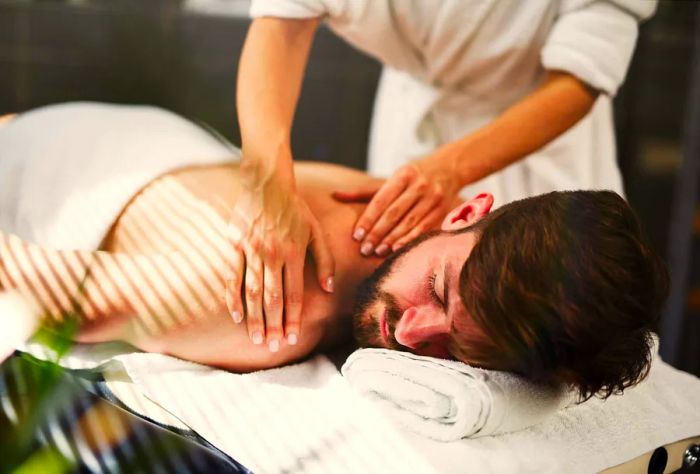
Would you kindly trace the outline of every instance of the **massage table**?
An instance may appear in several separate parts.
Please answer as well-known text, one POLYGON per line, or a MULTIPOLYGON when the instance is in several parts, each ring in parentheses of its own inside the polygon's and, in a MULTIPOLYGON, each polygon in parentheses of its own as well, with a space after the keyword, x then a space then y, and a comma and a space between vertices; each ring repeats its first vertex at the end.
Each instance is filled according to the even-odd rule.
POLYGON ((604 470, 602 474, 626 474, 643 473, 656 474, 676 472, 682 468, 691 468, 695 467, 696 472, 700 466, 700 436, 696 436, 665 445, 639 456, 624 463, 604 470))

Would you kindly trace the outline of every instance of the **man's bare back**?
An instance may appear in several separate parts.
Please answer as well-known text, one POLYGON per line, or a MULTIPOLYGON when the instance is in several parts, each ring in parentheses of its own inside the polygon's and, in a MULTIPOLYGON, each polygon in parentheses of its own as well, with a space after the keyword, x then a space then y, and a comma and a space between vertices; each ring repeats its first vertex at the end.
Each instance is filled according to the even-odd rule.
MULTIPOLYGON (((377 266, 381 259, 361 257, 351 236, 351 229, 364 206, 360 204, 343 204, 333 199, 331 192, 377 181, 361 172, 340 166, 315 163, 298 163, 295 168, 299 188, 310 207, 327 233, 329 244, 336 257, 336 292, 330 295, 319 288, 313 275, 313 261, 307 259, 301 335, 298 344, 292 346, 283 342, 278 352, 271 353, 266 345, 255 345, 250 341, 245 324, 235 324, 226 310, 223 287, 227 249, 226 226, 230 211, 240 191, 237 165, 193 167, 170 173, 154 181, 133 198, 118 219, 102 245, 102 249, 112 253, 165 255, 175 252, 186 255, 195 255, 205 263, 197 276, 189 275, 184 278, 203 282, 195 292, 206 297, 207 315, 195 322, 134 341, 141 349, 168 353, 191 360, 236 370, 251 370, 280 365, 302 358, 317 349, 330 347, 350 338, 350 310, 353 306, 354 290, 377 266)), ((98 326, 82 335, 84 341, 104 340, 110 336, 98 326)), ((116 329, 105 326, 111 334, 116 329)))
MULTIPOLYGON (((297 345, 281 340, 279 350, 252 343, 245 324, 235 324, 227 310, 224 287, 231 262, 235 262, 226 226, 240 190, 235 164, 203 165, 217 160, 188 158, 167 139, 163 143, 188 167, 167 173, 144 186, 122 210, 97 251, 60 250, 39 246, 0 231, 0 289, 17 288, 38 302, 47 320, 60 320, 70 313, 81 318, 77 339, 86 343, 122 339, 144 350, 167 353, 200 362, 236 370, 253 370, 285 364, 348 339, 356 288, 378 265, 381 259, 362 257, 350 231, 365 205, 342 203, 333 199, 332 192, 360 188, 379 181, 359 171, 335 165, 297 162, 295 169, 298 190, 322 226, 336 261, 335 292, 331 295, 321 290, 313 273, 314 262, 307 257, 301 328, 297 345)), ((160 130, 161 136, 183 138, 184 149, 200 149, 224 159, 227 148, 211 142, 211 137, 182 119, 159 110, 103 106, 98 104, 67 104, 27 114, 16 130, 23 130, 36 120, 67 125, 58 132, 47 135, 42 143, 48 147, 42 156, 62 154, 53 147, 59 139, 80 145, 79 150, 62 151, 76 157, 75 166, 94 161, 95 141, 109 136, 111 147, 127 153, 129 166, 138 172, 139 162, 149 168, 149 151, 157 142, 132 123, 135 116, 144 128, 160 130), (81 129, 96 124, 100 122, 86 138, 81 129)), ((88 187, 100 187, 102 177, 96 174, 88 187)), ((12 155, 27 160, 22 153, 35 154, 32 147, 12 155)), ((104 175, 105 191, 110 184, 110 176, 104 175)), ((81 209, 90 213, 90 199, 81 209)), ((153 149, 163 157, 164 150, 159 146, 153 149)), ((75 218, 90 218, 76 213, 75 218)), ((114 161, 101 155, 100 160, 114 161)), ((240 270, 245 262, 237 262, 240 270)))

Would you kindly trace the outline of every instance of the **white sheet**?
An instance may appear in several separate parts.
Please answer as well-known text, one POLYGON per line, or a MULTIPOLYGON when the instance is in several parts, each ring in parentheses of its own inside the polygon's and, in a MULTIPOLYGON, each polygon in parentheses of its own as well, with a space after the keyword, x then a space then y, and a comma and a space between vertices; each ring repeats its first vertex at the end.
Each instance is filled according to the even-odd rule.
POLYGON ((406 433, 406 438, 430 460, 439 472, 517 473, 592 473, 620 464, 663 445, 700 434, 700 378, 675 369, 657 358, 654 362, 648 379, 619 396, 614 396, 605 401, 594 399, 562 410, 543 422, 521 431, 497 436, 463 440, 450 443, 441 443, 406 433))
MULTIPOLYGON (((354 391, 326 357, 318 356, 301 364, 247 374, 234 374, 159 354, 138 353, 121 344, 77 345, 61 363, 65 367, 79 369, 94 368, 104 371, 106 380, 114 380, 110 373, 122 371, 133 381, 132 388, 120 386, 117 390, 121 400, 134 410, 160 422, 180 427, 184 424, 256 473, 378 473, 435 472, 429 462, 403 438, 384 416, 354 391), (166 414, 157 407, 166 408, 166 414)), ((54 359, 53 352, 37 344, 28 344, 21 349, 43 359, 54 359)))
MULTIPOLYGON (((119 367, 129 375, 137 393, 156 403, 224 451, 250 467, 261 463, 259 472, 278 472, 300 453, 302 465, 294 465, 291 472, 431 472, 431 468, 444 473, 531 473, 591 473, 617 465, 666 444, 700 434, 700 378, 675 369, 656 357, 648 378, 639 385, 605 401, 595 399, 561 410, 543 422, 518 432, 445 443, 404 431, 396 432, 376 409, 361 401, 326 358, 320 356, 300 365, 247 375, 233 374, 157 354, 119 354, 124 345, 78 346, 62 364, 75 368, 101 365, 109 370, 119 367), (270 446, 269 440, 276 440, 278 445, 270 446)), ((42 348, 35 345, 24 348, 37 355, 47 357, 42 348)))

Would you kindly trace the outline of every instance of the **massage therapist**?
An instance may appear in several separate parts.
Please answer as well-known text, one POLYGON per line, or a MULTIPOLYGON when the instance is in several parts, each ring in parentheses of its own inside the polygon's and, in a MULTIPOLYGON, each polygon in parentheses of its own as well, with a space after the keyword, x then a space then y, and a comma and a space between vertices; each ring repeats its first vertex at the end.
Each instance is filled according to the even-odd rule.
POLYGON ((233 211, 230 228, 235 259, 245 260, 245 272, 227 274, 226 303, 235 322, 244 320, 264 335, 253 342, 263 344, 265 335, 294 344, 299 336, 305 254, 308 246, 316 261, 318 282, 328 293, 333 291, 334 261, 318 222, 296 191, 290 142, 292 123, 312 40, 321 21, 355 47, 378 59, 384 66, 375 101, 368 155, 369 172, 389 179, 373 188, 344 190, 335 197, 347 200, 371 200, 352 233, 361 254, 385 256, 443 219, 455 196, 491 192, 501 204, 532 195, 562 189, 610 189, 622 193, 621 177, 616 162, 611 101, 626 74, 637 37, 638 23, 654 13, 656 2, 647 0, 562 0, 556 1, 484 0, 253 0, 250 14, 254 17, 240 59, 237 102, 242 141, 241 171, 245 190, 233 211))

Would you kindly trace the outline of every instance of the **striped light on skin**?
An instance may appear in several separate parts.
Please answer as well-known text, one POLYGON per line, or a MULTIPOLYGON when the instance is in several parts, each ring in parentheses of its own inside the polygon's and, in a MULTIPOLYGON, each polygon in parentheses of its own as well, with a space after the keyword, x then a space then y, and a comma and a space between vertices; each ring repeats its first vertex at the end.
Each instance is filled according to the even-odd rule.
POLYGON ((17 289, 40 307, 41 321, 49 324, 62 322, 68 315, 77 316, 81 324, 92 324, 122 315, 132 315, 123 335, 129 341, 145 340, 191 324, 198 318, 204 318, 223 307, 224 282, 223 271, 224 263, 236 260, 227 255, 231 248, 225 235, 227 223, 210 207, 205 205, 173 179, 164 178, 140 196, 131 210, 138 217, 121 226, 120 237, 125 253, 113 253, 102 251, 56 250, 26 242, 16 236, 0 232, 0 290, 17 289))

